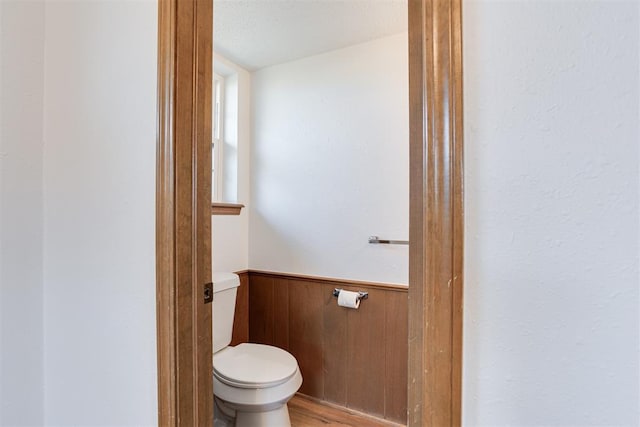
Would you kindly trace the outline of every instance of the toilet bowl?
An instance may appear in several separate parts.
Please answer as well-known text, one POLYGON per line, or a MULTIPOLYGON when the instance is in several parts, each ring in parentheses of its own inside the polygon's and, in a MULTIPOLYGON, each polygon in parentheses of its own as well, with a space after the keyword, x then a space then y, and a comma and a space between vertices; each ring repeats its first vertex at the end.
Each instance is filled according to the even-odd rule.
POLYGON ((260 344, 240 344, 234 347, 230 346, 235 304, 236 289, 239 284, 238 276, 230 273, 214 274, 214 305, 213 309, 214 331, 213 381, 216 409, 222 412, 225 417, 232 419, 236 427, 259 427, 266 426, 289 427, 290 423, 287 404, 303 383, 297 360, 290 353, 276 347, 260 344))
POLYGON ((235 347, 228 347, 214 355, 214 391, 218 406, 228 416, 235 418, 235 425, 239 427, 252 426, 290 426, 290 421, 286 404, 302 385, 302 378, 297 362, 294 357, 287 352, 275 347, 257 344, 241 344, 235 347))

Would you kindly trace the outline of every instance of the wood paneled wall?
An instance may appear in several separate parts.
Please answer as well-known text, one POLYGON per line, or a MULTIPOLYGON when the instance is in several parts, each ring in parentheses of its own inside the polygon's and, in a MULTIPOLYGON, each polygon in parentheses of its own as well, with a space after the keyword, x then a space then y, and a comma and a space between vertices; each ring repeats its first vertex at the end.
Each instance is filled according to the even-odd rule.
POLYGON ((249 276, 248 310, 249 314, 249 341, 277 346, 290 352, 297 358, 303 377, 301 393, 382 418, 405 424, 407 411, 408 305, 406 288, 346 281, 250 271, 249 276), (369 298, 363 301, 358 310, 339 307, 332 292, 335 287, 353 291, 363 290, 369 292, 369 298))

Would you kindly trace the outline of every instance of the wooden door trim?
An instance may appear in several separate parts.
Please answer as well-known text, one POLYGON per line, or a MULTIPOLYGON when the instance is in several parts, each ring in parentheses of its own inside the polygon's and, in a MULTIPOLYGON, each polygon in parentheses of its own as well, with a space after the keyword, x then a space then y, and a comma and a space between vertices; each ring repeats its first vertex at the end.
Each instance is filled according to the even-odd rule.
POLYGON ((211 305, 204 305, 203 285, 211 280, 211 256, 210 237, 211 205, 211 151, 212 25, 212 0, 158 0, 158 98, 156 224, 156 281, 158 396, 158 424, 164 426, 209 426, 213 424, 212 383, 211 305))
MULTIPOLYGON (((409 0, 410 138, 410 240, 408 424, 412 426, 461 425, 463 239, 463 186, 461 0, 409 0)), ((213 406, 211 378, 211 307, 201 305, 200 286, 210 279, 210 174, 205 169, 210 167, 210 110, 211 102, 212 0, 159 0, 157 209, 156 218, 158 381, 159 425, 211 425, 213 406)))
POLYGON ((410 242, 409 309, 409 335, 408 426, 456 426, 461 424, 462 314, 464 221, 463 216, 463 161, 461 0, 409 0, 410 149, 410 242))

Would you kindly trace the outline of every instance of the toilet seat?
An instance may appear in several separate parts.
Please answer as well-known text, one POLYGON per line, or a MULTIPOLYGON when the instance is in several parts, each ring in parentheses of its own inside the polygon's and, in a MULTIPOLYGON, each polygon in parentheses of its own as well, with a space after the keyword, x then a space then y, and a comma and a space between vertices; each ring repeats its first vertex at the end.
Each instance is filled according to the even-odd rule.
POLYGON ((298 371, 298 365, 296 359, 289 353, 276 347, 266 345, 245 343, 234 347, 228 347, 215 354, 213 359, 214 375, 219 381, 232 387, 248 389, 258 389, 275 387, 289 381, 298 371))

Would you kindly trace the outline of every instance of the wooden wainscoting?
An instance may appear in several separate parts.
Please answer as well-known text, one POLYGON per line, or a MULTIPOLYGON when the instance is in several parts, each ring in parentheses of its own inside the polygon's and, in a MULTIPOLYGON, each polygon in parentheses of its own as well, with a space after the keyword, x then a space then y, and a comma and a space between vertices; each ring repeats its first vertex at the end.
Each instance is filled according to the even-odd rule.
POLYGON ((406 287, 291 275, 250 271, 248 304, 249 318, 249 341, 277 346, 291 352, 297 359, 303 375, 303 383, 300 393, 392 421, 406 424, 407 405, 408 303, 406 287), (353 291, 363 290, 369 292, 369 298, 362 302, 358 310, 339 307, 332 292, 335 287, 353 291))

